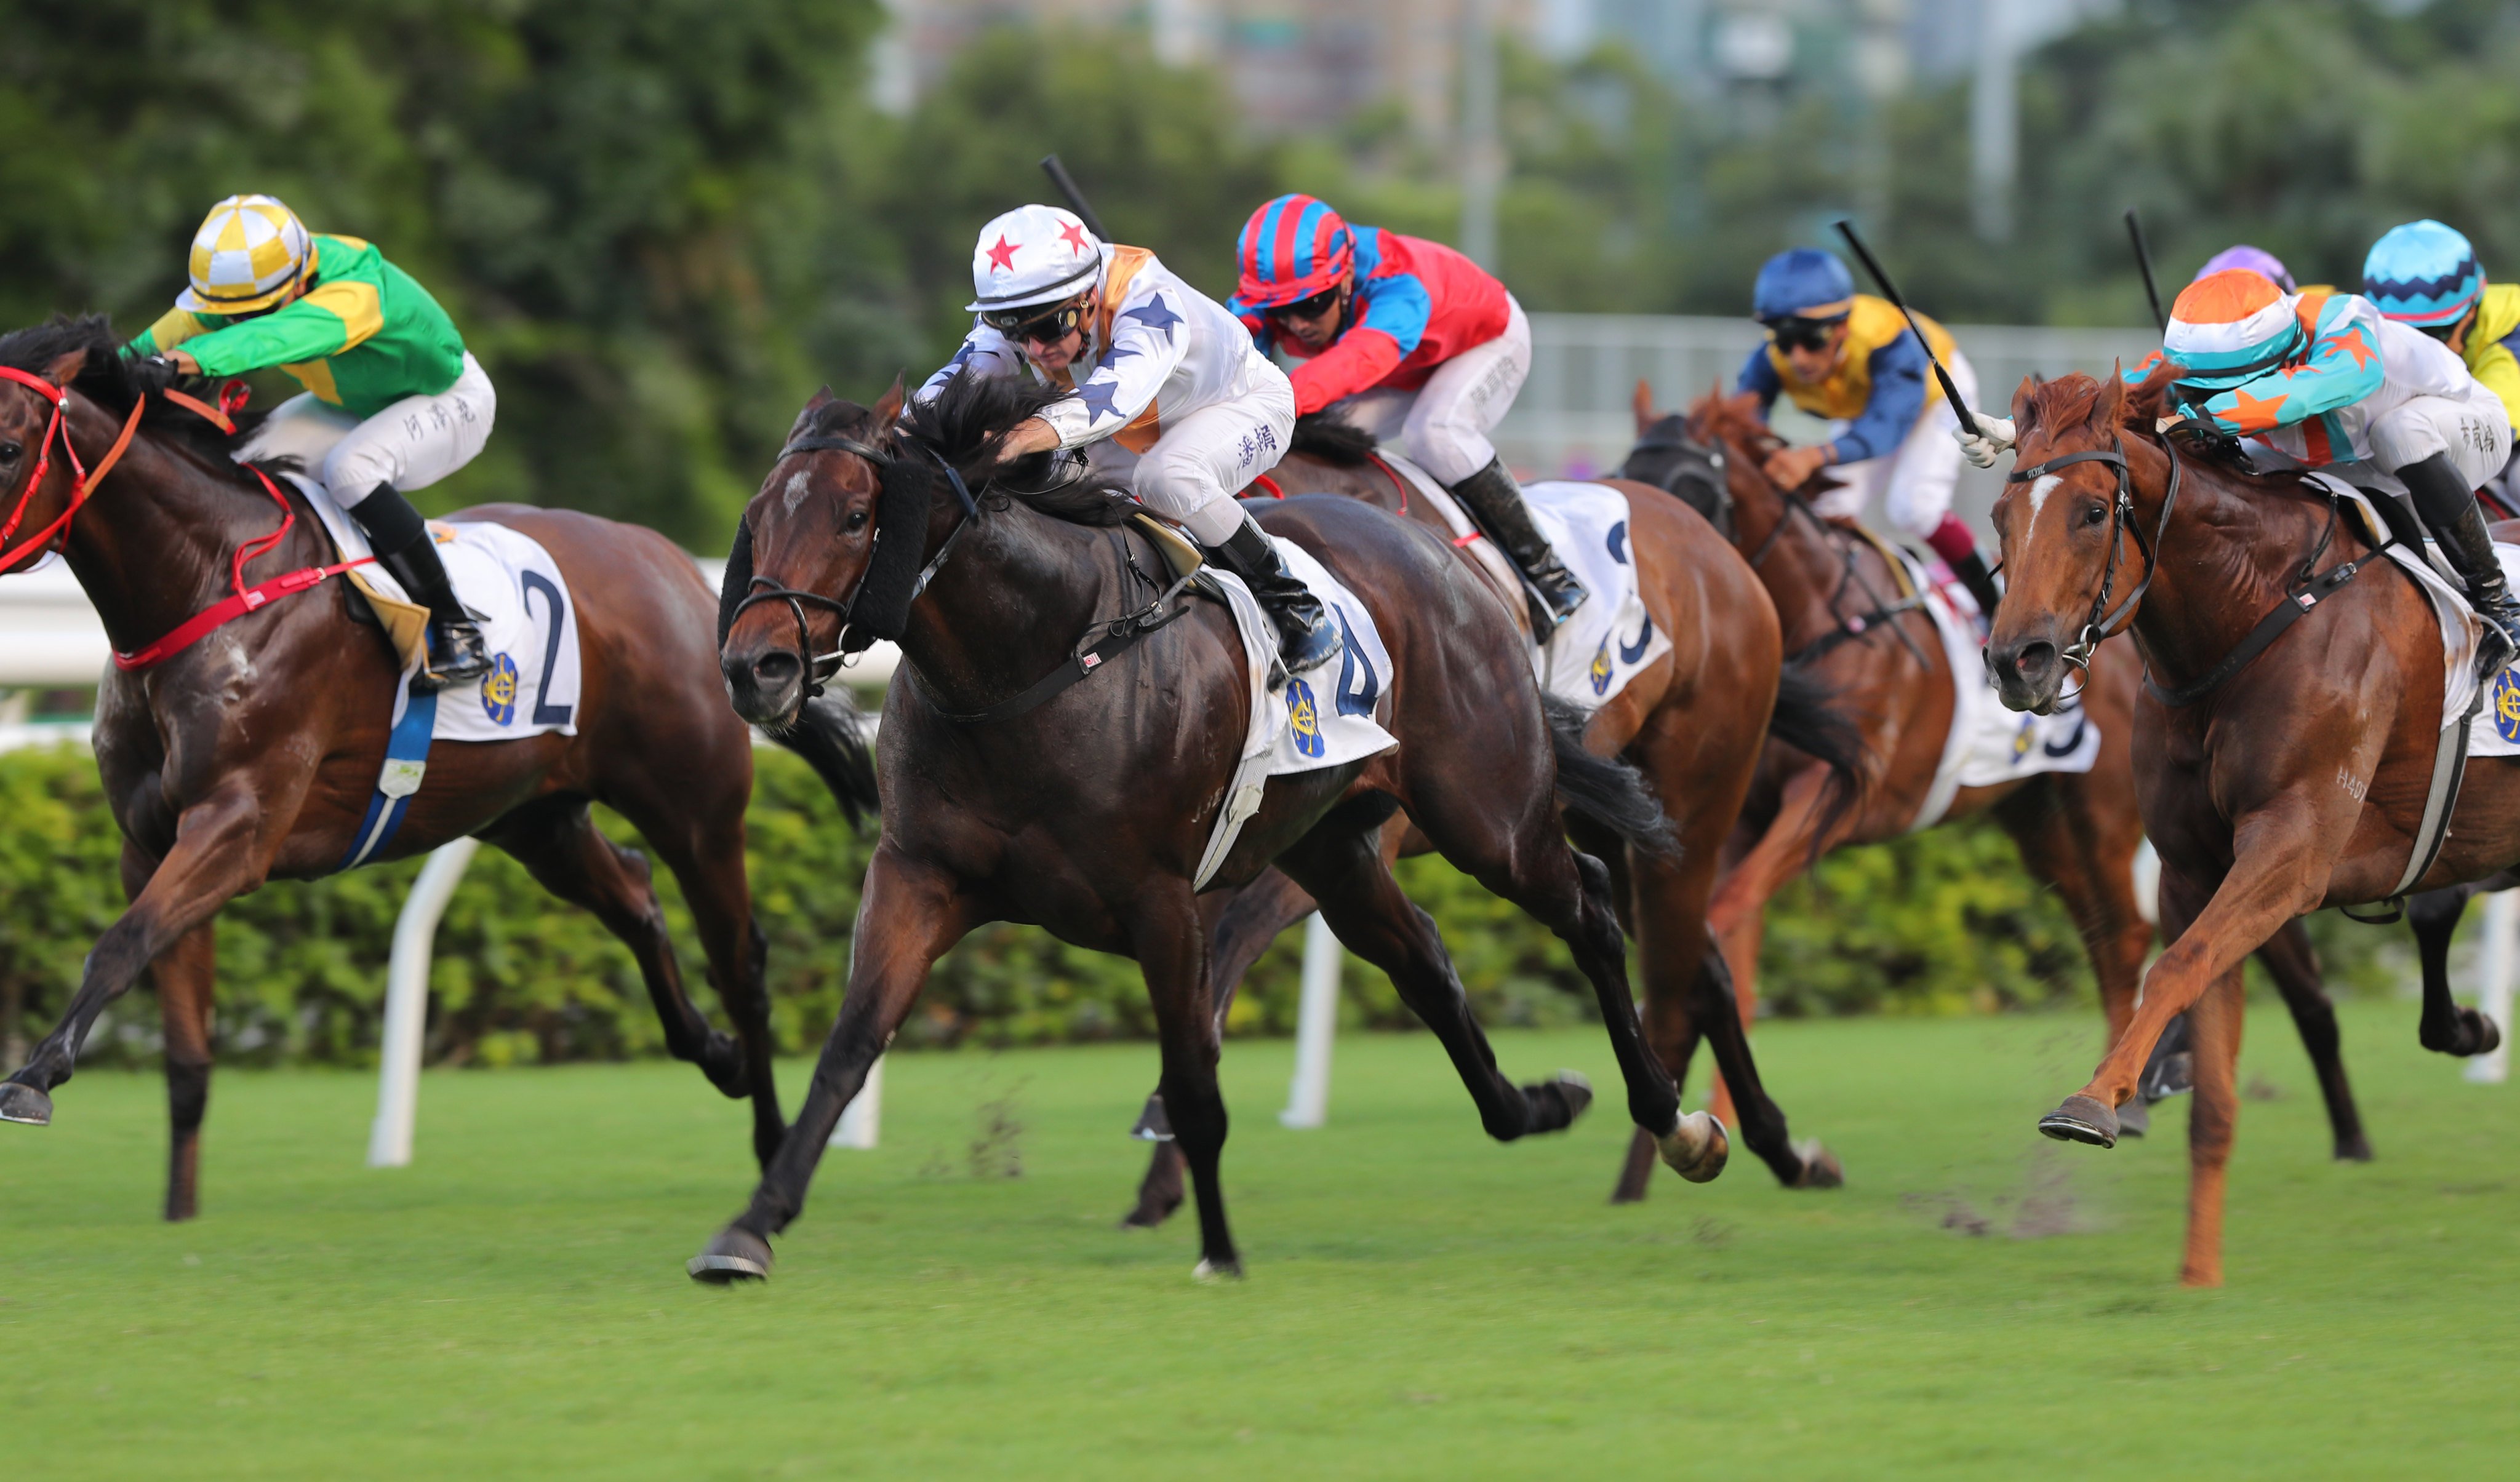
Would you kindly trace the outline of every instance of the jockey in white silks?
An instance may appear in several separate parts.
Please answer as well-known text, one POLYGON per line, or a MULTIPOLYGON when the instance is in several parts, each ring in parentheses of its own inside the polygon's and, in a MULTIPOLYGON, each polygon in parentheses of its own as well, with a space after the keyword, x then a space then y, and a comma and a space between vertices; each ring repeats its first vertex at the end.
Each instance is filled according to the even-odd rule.
POLYGON ((1233 314, 1172 274, 1148 249, 1101 243, 1070 211, 1030 203, 995 218, 980 233, 972 260, 975 322, 959 352, 917 392, 928 399, 955 374, 1027 375, 1070 392, 1010 432, 1000 447, 1005 456, 1084 447, 1098 470, 1131 473, 1135 496, 1150 510, 1184 526, 1221 564, 1244 580, 1278 627, 1288 671, 1310 671, 1338 654, 1341 635, 1320 601, 1286 568, 1273 544, 1234 498, 1282 458, 1296 416, 1292 387, 1233 314))

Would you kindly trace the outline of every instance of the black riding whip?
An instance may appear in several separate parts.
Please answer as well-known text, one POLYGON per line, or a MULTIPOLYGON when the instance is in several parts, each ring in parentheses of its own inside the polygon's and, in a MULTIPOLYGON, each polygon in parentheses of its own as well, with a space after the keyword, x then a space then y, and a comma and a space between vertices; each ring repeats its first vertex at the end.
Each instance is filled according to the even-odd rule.
POLYGON ((1070 208, 1083 222, 1096 238, 1106 243, 1111 241, 1109 235, 1056 153, 1044 156, 1039 166, 1065 197, 1070 208))
POLYGON ((1973 433, 1977 430, 1976 420, 1948 371, 1934 354, 1932 347, 1886 273, 1860 238, 1850 220, 1841 218, 1834 225, 1890 302, 1899 309, 1926 354, 1939 382, 1965 429, 1973 433))
POLYGON ((2157 328, 2166 333, 2167 320, 2157 287, 2151 258, 2137 209, 2128 208, 2124 218, 2157 328))

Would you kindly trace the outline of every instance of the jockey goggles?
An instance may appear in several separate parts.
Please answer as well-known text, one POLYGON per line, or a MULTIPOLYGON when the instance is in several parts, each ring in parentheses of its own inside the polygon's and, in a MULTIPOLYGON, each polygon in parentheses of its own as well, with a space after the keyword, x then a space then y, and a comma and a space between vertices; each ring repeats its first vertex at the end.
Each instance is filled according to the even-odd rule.
POLYGON ((1822 318, 1812 318, 1800 316, 1782 316, 1763 322, 1774 343, 1780 349, 1788 351, 1799 349, 1817 350, 1825 348, 1831 332, 1849 318, 1848 313, 1822 318))
POLYGON ((1056 344, 1077 329, 1088 310, 1084 299, 1075 299, 1044 311, 1029 305, 1013 309, 981 311, 979 319, 1011 341, 1049 344, 1056 344))
POLYGON ((1333 285, 1306 297, 1269 307, 1263 311, 1268 317, 1278 319, 1315 319, 1335 307, 1340 292, 1339 286, 1333 285))

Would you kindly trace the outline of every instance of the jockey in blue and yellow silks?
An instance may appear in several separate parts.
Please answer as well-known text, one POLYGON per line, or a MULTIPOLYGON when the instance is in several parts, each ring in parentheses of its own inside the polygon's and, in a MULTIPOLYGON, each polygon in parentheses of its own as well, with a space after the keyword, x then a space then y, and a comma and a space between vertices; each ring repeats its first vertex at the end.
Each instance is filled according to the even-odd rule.
MULTIPOLYGON (((1778 254, 1765 263, 1754 286, 1753 312, 1768 332, 1768 342, 1753 351, 1737 376, 1736 390, 1758 395, 1764 412, 1782 393, 1804 411, 1829 421, 1830 439, 1820 444, 1782 449, 1769 457, 1763 471, 1781 488, 1794 490, 1824 466, 1837 469, 1841 484, 1813 501, 1822 515, 1854 517, 1879 492, 1892 526, 1931 547, 1991 617, 1999 594, 1969 529, 1949 510, 1960 460, 1953 441, 1958 423, 1931 375, 1929 358, 1898 308, 1883 299, 1856 292, 1851 277, 1836 256, 1800 247, 1778 254)), ((1916 321, 1966 398, 1976 394, 1973 371, 1941 326, 1919 314, 1916 321)))

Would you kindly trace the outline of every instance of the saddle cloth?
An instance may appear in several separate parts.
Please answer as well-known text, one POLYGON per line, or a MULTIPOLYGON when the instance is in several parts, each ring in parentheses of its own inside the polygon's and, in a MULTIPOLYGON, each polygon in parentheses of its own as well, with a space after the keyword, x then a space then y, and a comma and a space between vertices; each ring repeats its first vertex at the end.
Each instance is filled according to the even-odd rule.
POLYGON ((1268 778, 1357 762, 1398 745, 1379 721, 1388 715, 1391 660, 1365 606, 1309 553, 1286 539, 1272 537, 1286 564, 1332 612, 1344 639, 1340 655, 1316 669, 1289 676, 1281 669, 1279 632, 1242 580, 1212 562, 1203 569, 1232 610, 1246 655, 1251 698, 1250 719, 1238 765, 1193 881, 1202 890, 1226 859, 1244 824, 1259 808, 1268 778))
POLYGON ((2003 705, 1983 666, 1975 601, 1961 588, 1935 582, 1913 554, 1893 547, 1943 641, 1954 681, 1955 711, 1933 783, 1909 831, 1920 831, 1942 821, 1959 787, 1998 786, 2044 773, 2085 773, 2094 767, 2100 741, 2099 729, 2076 702, 2065 702, 2048 716, 2011 711, 2003 705))
MULTIPOLYGON (((1546 481, 1525 486, 1523 492, 1539 529, 1591 596, 1531 656, 1535 673, 1547 693, 1589 710, 1615 698, 1638 672, 1671 650, 1671 639, 1657 629, 1642 600, 1629 543, 1630 505, 1624 493, 1598 482, 1546 481)), ((1505 590, 1520 595, 1522 582, 1508 561, 1484 538, 1454 497, 1421 469, 1396 453, 1385 451, 1379 456, 1413 483, 1413 497, 1423 498, 1439 512, 1460 545, 1474 551, 1505 590)))
MULTIPOLYGON (((429 521, 428 527, 459 600, 477 614, 493 667, 483 679, 440 692, 431 737, 436 741, 498 741, 551 732, 573 736, 581 686, 580 638, 567 584, 558 564, 540 543, 511 527, 489 522, 429 521)), ((409 701, 409 679, 420 670, 426 616, 382 565, 368 565, 349 574, 377 611, 403 663, 391 721, 399 725, 409 701)), ((292 474, 346 561, 373 554, 365 534, 318 482, 292 474)))
MULTIPOLYGON (((2446 729, 2469 716, 2481 682, 2475 668, 2482 629, 2459 585, 2435 564, 2431 547, 2418 551, 2392 541, 2392 532, 2366 493, 2332 475, 2314 472, 2305 477, 2337 493, 2341 502, 2360 521, 2366 540, 2385 545, 2385 554, 2406 571, 2429 600, 2442 637, 2445 677, 2442 725, 2446 729)), ((2491 702, 2472 716, 2468 756, 2520 756, 2520 678, 2508 666, 2497 677, 2491 702), (2511 695, 2509 720, 2504 719, 2505 695, 2511 695)), ((2508 580, 2520 580, 2520 548, 2497 542, 2496 553, 2508 580)))

